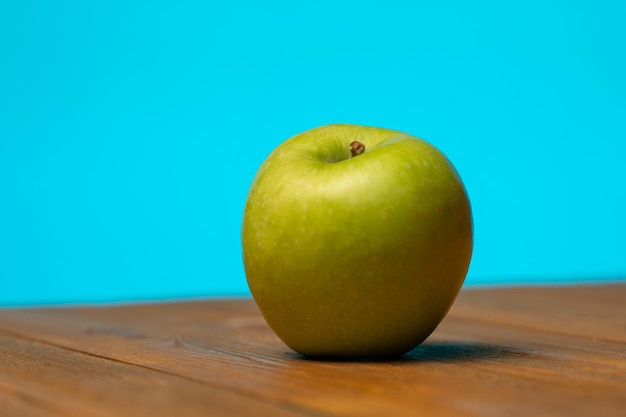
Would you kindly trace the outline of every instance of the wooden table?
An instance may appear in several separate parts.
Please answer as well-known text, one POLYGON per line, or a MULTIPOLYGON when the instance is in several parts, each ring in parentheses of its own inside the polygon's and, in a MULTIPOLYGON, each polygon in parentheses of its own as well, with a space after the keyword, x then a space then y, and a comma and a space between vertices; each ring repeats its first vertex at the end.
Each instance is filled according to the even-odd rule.
POLYGON ((626 284, 594 286, 463 290, 450 313, 427 342, 404 357, 392 361, 330 362, 307 360, 288 350, 266 325, 254 303, 248 299, 220 300, 82 308, 65 308, 0 311, 0 413, 1 417, 40 416, 407 416, 626 416, 626 284))

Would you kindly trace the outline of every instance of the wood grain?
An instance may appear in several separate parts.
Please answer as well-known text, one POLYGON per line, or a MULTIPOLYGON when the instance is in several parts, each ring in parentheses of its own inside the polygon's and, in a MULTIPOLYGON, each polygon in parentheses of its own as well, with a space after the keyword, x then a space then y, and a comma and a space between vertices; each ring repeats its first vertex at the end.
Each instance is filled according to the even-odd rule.
POLYGON ((503 415, 626 416, 626 284, 571 287, 549 287, 464 290, 443 323, 424 344, 403 357, 390 361, 335 362, 307 360, 290 351, 269 329, 251 299, 217 300, 114 306, 0 311, 0 410, 7 410, 9 416, 214 415, 374 416, 385 415, 499 416, 503 415))

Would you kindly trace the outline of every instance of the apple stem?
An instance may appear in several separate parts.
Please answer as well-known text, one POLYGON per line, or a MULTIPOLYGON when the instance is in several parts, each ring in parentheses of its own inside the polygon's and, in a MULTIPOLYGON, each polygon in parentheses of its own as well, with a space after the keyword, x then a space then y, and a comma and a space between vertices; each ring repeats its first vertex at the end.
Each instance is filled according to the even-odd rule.
POLYGON ((361 154, 365 151, 365 147, 361 142, 357 141, 353 141, 350 145, 351 157, 353 157, 357 156, 361 154))

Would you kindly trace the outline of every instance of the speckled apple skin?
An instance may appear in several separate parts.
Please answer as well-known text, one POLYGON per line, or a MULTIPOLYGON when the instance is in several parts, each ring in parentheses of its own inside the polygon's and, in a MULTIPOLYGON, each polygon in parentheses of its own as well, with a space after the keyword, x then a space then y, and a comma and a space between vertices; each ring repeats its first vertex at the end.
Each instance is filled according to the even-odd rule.
POLYGON ((313 357, 386 357, 400 355, 414 348, 427 338, 445 316, 461 288, 469 266, 473 244, 473 226, 469 198, 459 175, 448 159, 432 145, 416 137, 394 130, 352 125, 329 125, 310 130, 289 139, 277 147, 261 166, 251 186, 245 207, 242 231, 243 258, 248 283, 253 296, 268 324, 283 341, 296 352, 313 357), (357 140, 366 147, 363 154, 351 158, 350 143, 357 140))

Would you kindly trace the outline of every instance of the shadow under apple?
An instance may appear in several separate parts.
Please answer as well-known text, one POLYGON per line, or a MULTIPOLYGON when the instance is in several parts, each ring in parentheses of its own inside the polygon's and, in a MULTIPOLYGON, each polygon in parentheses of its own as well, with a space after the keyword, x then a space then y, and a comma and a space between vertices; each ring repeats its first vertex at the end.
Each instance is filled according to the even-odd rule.
POLYGON ((365 358, 357 357, 309 357, 294 352, 286 353, 292 359, 305 361, 324 362, 365 362, 370 363, 374 362, 395 363, 444 362, 463 362, 487 360, 510 358, 514 357, 518 358, 525 353, 511 347, 489 344, 466 342, 425 342, 402 356, 365 358))

